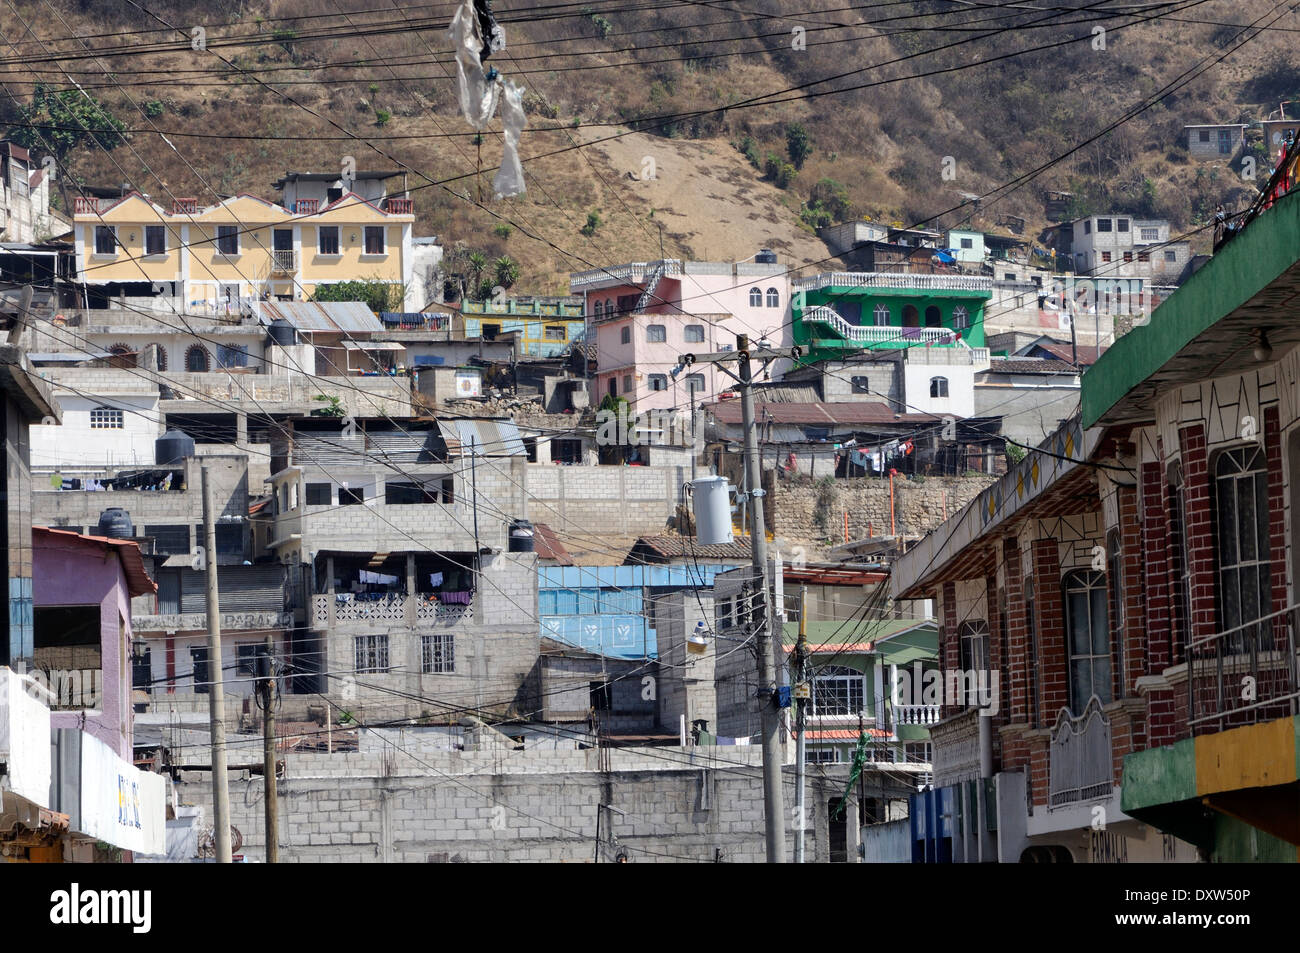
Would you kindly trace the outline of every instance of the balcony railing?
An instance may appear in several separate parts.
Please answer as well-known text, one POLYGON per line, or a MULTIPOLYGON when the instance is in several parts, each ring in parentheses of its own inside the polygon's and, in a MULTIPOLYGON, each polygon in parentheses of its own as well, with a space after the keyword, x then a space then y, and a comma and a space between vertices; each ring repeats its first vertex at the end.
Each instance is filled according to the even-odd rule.
POLYGON ((980 774, 979 708, 970 708, 940 721, 931 726, 930 730, 935 786, 947 786, 961 781, 976 779, 980 774))
POLYGON ((682 272, 682 263, 679 259, 649 262, 638 262, 606 268, 596 269, 570 274, 570 291, 576 291, 582 288, 615 284, 637 284, 645 282, 662 266, 664 276, 679 276, 682 272))
POLYGON ((294 204, 294 213, 298 215, 313 215, 318 213, 320 208, 320 199, 297 199, 294 204))
POLYGON ((1195 733, 1214 727, 1218 730, 1296 714, 1300 705, 1300 661, 1297 657, 1297 628, 1300 605, 1293 605, 1243 625, 1191 641, 1188 648, 1189 724, 1195 733))
POLYGON ((413 214, 413 200, 409 198, 386 198, 385 203, 386 211, 390 214, 413 214))
POLYGON ((901 289, 950 291, 956 290, 992 292, 992 279, 987 277, 873 272, 831 272, 794 280, 792 286, 794 290, 812 290, 830 287, 875 287, 901 289))
POLYGON ((177 198, 173 200, 172 211, 172 215, 190 215, 197 214, 200 210, 197 198, 177 198))
POLYGON ((1049 751, 1049 809, 1080 802, 1110 797, 1113 791, 1113 758, 1110 723, 1101 710, 1100 700, 1094 695, 1079 716, 1074 716, 1066 709, 1062 709, 1052 730, 1049 751))
POLYGON ((941 707, 937 705, 898 705, 893 708, 894 721, 896 725, 932 725, 939 722, 941 707))
POLYGON ((379 599, 361 599, 320 594, 312 595, 313 624, 320 626, 361 623, 376 624, 412 625, 418 623, 453 624, 470 621, 473 617, 473 593, 445 593, 436 599, 424 594, 409 597, 402 593, 389 593, 379 599))
POLYGON ((294 274, 297 270, 297 252, 292 249, 274 249, 272 253, 272 272, 278 274, 294 274))
POLYGON ((801 318, 803 324, 824 324, 833 328, 837 335, 846 340, 864 344, 913 342, 936 344, 952 344, 958 340, 954 331, 944 328, 899 327, 888 325, 852 325, 831 308, 819 306, 804 312, 801 318))
POLYGON ((116 199, 89 197, 74 197, 74 215, 95 215, 121 200, 116 199))

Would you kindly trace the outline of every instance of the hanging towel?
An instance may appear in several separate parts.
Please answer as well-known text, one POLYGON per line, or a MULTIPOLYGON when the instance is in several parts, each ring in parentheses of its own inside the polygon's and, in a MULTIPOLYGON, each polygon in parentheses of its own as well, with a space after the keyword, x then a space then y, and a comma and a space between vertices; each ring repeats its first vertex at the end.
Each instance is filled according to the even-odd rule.
POLYGON ((431 586, 436 587, 443 585, 444 575, 442 572, 430 573, 430 582, 431 586))

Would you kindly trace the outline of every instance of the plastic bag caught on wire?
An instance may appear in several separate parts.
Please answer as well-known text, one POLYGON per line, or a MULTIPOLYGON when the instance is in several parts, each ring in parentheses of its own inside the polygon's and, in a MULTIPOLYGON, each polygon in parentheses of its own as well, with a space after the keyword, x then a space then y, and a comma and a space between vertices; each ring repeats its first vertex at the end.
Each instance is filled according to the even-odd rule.
POLYGON ((499 84, 485 74, 481 64, 479 51, 484 45, 478 28, 477 17, 472 0, 467 0, 458 9, 452 20, 448 35, 453 47, 457 63, 460 108, 467 122, 478 131, 484 130, 495 113, 500 93, 499 84))
POLYGON ((510 198, 524 193, 526 188, 518 150, 520 135, 526 124, 526 118, 522 103, 523 87, 506 81, 501 102, 501 111, 504 130, 504 144, 502 162, 493 182, 494 192, 497 198, 510 198))

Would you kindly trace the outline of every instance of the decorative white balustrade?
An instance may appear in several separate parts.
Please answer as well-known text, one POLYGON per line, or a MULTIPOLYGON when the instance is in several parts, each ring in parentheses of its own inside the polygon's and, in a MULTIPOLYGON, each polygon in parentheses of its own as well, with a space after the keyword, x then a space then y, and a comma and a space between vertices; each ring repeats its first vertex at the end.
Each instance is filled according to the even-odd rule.
POLYGON ((594 269, 572 274, 570 278, 570 287, 571 291, 593 286, 613 284, 638 284, 646 281, 662 266, 662 274, 668 276, 680 275, 682 271, 682 261, 676 259, 652 262, 638 262, 606 268, 594 269))
POLYGON ((919 290, 956 290, 992 292, 993 279, 987 277, 901 273, 859 272, 830 272, 793 280, 792 285, 794 290, 812 290, 830 287, 871 287, 919 290))
POLYGON ((868 344, 883 343, 911 343, 954 344, 958 338, 952 330, 945 328, 900 327, 889 325, 852 325, 832 309, 819 305, 804 312, 800 318, 803 324, 824 324, 833 328, 837 335, 847 340, 868 344))
POLYGON ((932 725, 937 723, 940 719, 941 706, 936 705, 898 705, 893 708, 894 721, 896 725, 932 725))
POLYGON ((410 597, 397 593, 378 600, 350 599, 340 600, 337 595, 317 594, 312 597, 313 623, 319 627, 334 624, 363 624, 397 625, 420 623, 455 624, 473 620, 473 604, 456 604, 426 599, 423 595, 410 597))

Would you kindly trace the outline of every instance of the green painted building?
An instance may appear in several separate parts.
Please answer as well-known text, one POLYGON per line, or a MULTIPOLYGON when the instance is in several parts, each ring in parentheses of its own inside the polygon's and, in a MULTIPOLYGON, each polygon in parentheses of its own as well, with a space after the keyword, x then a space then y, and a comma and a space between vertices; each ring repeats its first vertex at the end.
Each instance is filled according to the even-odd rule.
POLYGON ((985 306, 992 296, 992 278, 937 274, 839 272, 821 274, 793 282, 792 303, 793 342, 802 347, 809 361, 840 358, 846 353, 878 348, 905 348, 918 345, 983 347, 985 306))

